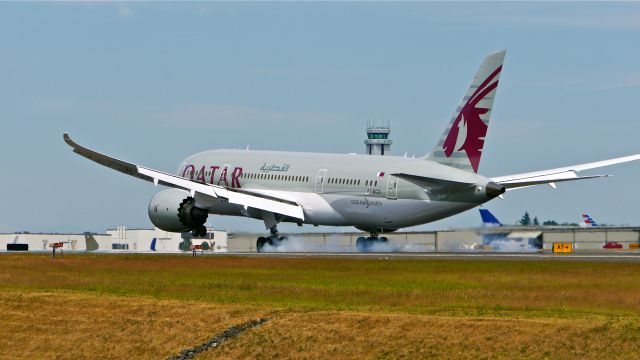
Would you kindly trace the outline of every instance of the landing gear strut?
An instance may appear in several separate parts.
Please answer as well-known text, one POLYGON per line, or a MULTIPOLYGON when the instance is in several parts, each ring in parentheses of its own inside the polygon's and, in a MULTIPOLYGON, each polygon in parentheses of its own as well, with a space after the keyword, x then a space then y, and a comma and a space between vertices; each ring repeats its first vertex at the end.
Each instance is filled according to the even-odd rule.
POLYGON ((384 252, 389 251, 381 247, 382 244, 386 247, 388 242, 388 238, 384 237, 378 237, 379 233, 376 231, 371 231, 369 237, 359 237, 356 242, 356 247, 359 252, 384 252))
POLYGON ((256 246, 257 252, 273 251, 277 251, 284 241, 288 240, 288 237, 284 236, 280 236, 277 229, 277 225, 270 228, 270 237, 260 237, 257 239, 256 246), (264 249, 268 245, 271 249, 264 249))

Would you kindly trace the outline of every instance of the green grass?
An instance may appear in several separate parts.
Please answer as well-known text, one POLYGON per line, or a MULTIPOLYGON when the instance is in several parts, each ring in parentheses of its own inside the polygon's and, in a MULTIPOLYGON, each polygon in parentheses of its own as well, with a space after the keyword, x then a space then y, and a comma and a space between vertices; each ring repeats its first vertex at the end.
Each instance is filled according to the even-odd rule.
POLYGON ((53 261, 45 254, 0 255, 1 291, 72 291, 133 297, 142 296, 160 299, 190 300, 226 304, 246 305, 307 311, 328 310, 356 310, 455 315, 548 317, 591 316, 636 316, 640 310, 640 264, 591 262, 460 260, 434 260, 295 258, 204 257, 132 255, 83 255, 67 254, 53 261))

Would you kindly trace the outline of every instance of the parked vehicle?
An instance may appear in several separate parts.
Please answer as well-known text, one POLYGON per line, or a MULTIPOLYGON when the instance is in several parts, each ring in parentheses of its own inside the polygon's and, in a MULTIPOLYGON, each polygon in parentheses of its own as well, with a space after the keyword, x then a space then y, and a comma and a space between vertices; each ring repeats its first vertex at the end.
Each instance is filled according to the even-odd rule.
POLYGON ((622 244, 621 244, 617 242, 608 242, 602 247, 605 249, 621 249, 623 248, 622 244))

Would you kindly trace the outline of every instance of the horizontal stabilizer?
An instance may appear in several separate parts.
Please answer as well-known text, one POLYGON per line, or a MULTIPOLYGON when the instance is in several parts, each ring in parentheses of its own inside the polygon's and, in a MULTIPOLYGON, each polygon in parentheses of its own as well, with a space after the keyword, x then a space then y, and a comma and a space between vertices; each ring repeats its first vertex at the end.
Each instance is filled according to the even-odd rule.
POLYGON ((579 176, 577 173, 581 171, 603 167, 631 161, 640 160, 640 154, 594 162, 540 171, 504 176, 492 178, 493 181, 503 186, 508 190, 527 187, 536 185, 547 184, 555 187, 555 183, 560 182, 606 177, 610 175, 599 175, 579 176))
POLYGON ((562 182, 578 180, 592 179, 597 178, 608 177, 609 175, 578 176, 575 172, 568 172, 570 173, 559 175, 517 179, 501 182, 498 183, 504 186, 507 191, 514 189, 547 184, 555 188, 555 183, 562 182))
POLYGON ((391 174, 391 175, 409 182, 426 189, 430 190, 430 192, 434 192, 447 191, 447 192, 454 191, 457 189, 466 189, 470 187, 474 187, 476 185, 473 183, 460 182, 454 181, 421 176, 411 174, 397 173, 391 174))

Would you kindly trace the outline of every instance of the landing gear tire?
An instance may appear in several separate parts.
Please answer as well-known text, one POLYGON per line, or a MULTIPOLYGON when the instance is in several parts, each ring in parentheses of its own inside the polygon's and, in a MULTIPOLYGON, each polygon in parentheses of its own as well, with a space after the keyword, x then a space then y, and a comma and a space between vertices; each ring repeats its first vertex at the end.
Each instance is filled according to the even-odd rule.
POLYGON ((288 236, 272 236, 268 237, 260 237, 257 239, 256 246, 257 252, 265 252, 265 251, 264 247, 267 245, 273 249, 271 250, 277 250, 277 249, 283 242, 288 240, 288 236))
POLYGON ((280 236, 276 226, 274 226, 269 229, 270 231, 270 237, 258 237, 256 244, 256 248, 257 252, 265 252, 265 244, 272 248, 271 250, 276 250, 283 242, 288 240, 288 236, 280 236))
POLYGON ((268 243, 268 239, 264 237, 260 237, 257 239, 256 246, 257 252, 261 253, 262 252, 264 251, 264 245, 268 243))
MULTIPOLYGON (((374 248, 375 244, 382 244, 386 245, 388 242, 388 238, 384 237, 371 236, 369 237, 359 237, 356 242, 356 249, 360 252, 376 252, 374 248)), ((386 250, 376 250, 379 252, 383 252, 386 250)))
POLYGON ((356 247, 359 253, 360 252, 368 252, 368 249, 370 245, 366 238, 364 237, 358 237, 357 241, 356 242, 356 247))
POLYGON ((203 225, 192 230, 192 235, 195 237, 203 237, 207 235, 207 230, 205 226, 203 225))
POLYGON ((269 246, 276 247, 278 247, 280 244, 280 238, 278 237, 273 237, 273 236, 268 238, 268 242, 269 246))

